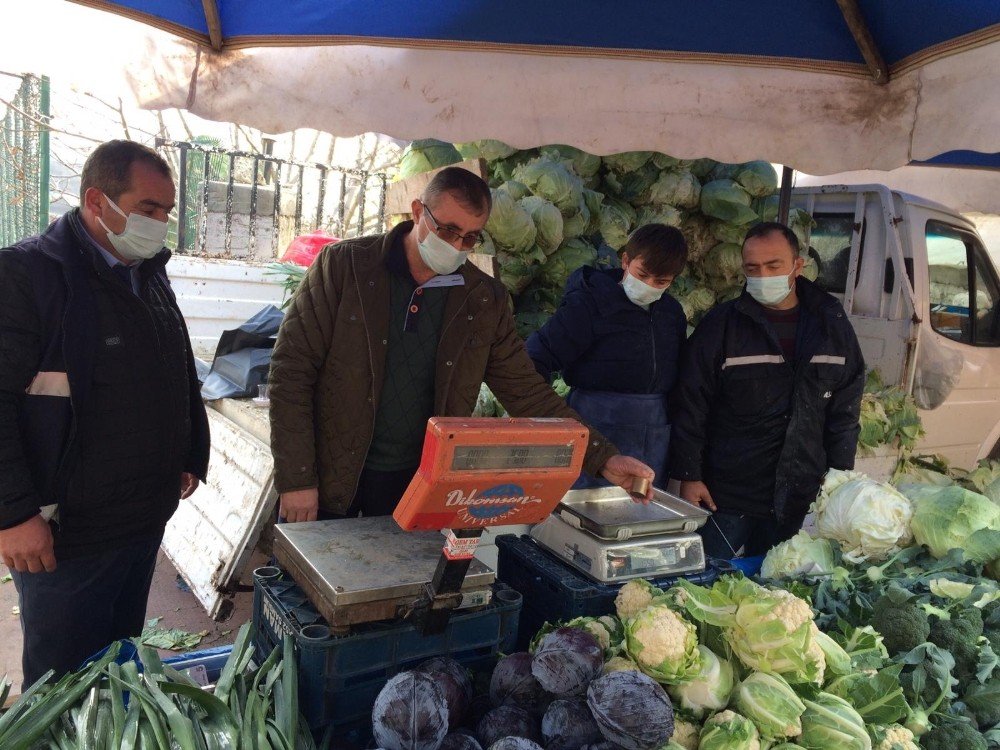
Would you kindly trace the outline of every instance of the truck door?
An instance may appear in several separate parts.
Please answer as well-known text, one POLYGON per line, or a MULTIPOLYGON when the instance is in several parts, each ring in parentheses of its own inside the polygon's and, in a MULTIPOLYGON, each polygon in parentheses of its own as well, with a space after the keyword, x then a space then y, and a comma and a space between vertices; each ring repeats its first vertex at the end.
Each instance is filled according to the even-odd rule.
POLYGON ((927 433, 926 448, 944 454, 959 466, 969 466, 989 453, 997 443, 1000 424, 1000 281, 995 267, 981 241, 973 231, 943 217, 928 219, 923 226, 927 255, 928 309, 918 358, 914 394, 924 411, 921 416, 927 433))

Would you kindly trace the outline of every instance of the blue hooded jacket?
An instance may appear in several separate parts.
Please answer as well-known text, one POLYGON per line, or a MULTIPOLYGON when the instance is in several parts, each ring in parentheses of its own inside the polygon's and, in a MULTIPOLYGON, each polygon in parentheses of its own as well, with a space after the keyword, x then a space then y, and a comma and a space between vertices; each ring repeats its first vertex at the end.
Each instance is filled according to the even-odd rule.
POLYGON ((527 349, 539 373, 548 380, 559 371, 568 385, 579 389, 636 394, 667 393, 675 383, 682 345, 686 337, 686 320, 680 304, 666 293, 646 310, 631 302, 620 285, 623 275, 622 269, 599 269, 587 266, 576 271, 569 277, 561 305, 544 327, 528 338, 527 349))

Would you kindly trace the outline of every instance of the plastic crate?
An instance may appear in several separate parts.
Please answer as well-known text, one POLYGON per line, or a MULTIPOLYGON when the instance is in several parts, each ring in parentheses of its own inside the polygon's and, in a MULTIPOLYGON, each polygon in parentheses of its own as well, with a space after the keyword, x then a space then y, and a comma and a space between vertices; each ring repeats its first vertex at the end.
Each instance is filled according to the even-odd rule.
POLYGON ((232 644, 228 645, 194 651, 163 659, 162 663, 182 672, 203 665, 209 683, 215 683, 232 652, 232 644))
MULTIPOLYGON (((498 550, 498 579, 521 594, 523 601, 518 631, 517 650, 525 650, 532 637, 546 621, 553 622, 583 616, 597 616, 615 613, 614 602, 620 588, 626 583, 602 584, 595 582, 573 569, 539 546, 529 536, 502 535, 496 538, 498 550)), ((719 573, 713 563, 703 572, 681 576, 696 584, 709 585, 717 579, 719 573)), ((649 580, 661 589, 670 588, 679 577, 664 577, 649 580)))
POLYGON ((448 655, 472 671, 491 670, 499 654, 514 651, 522 598, 519 593, 501 583, 494 584, 492 603, 477 611, 454 611, 444 632, 425 637, 416 625, 397 622, 372 623, 354 627, 347 637, 330 636, 324 620, 308 601, 303 591, 288 577, 266 579, 254 575, 254 645, 258 659, 264 659, 288 632, 294 637, 298 657, 300 709, 313 731, 332 727, 336 736, 352 733, 363 743, 370 735, 371 711, 377 695, 391 677, 432 657, 448 655))

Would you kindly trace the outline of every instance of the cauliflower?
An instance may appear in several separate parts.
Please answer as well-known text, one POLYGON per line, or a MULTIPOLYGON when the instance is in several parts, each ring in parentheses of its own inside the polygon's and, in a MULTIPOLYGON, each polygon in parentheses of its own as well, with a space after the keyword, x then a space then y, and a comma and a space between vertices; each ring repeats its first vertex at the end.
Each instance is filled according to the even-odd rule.
POLYGON ((680 719, 675 719, 674 732, 670 740, 686 750, 698 750, 700 728, 696 724, 680 719))
POLYGON ((920 750, 913 733, 908 729, 898 724, 892 724, 885 727, 876 727, 873 732, 876 742, 873 746, 873 750, 920 750))
POLYGON ((623 586, 616 597, 615 605, 618 616, 624 621, 635 616, 652 604, 655 597, 662 595, 662 591, 643 579, 633 579, 623 586))
POLYGON ((699 750, 719 750, 738 747, 742 750, 761 750, 759 734, 754 724, 747 718, 731 710, 726 710, 711 717, 706 721, 700 734, 699 750))
POLYGON ((626 651, 642 671, 660 682, 671 684, 681 683, 691 679, 700 672, 701 660, 695 627, 667 606, 653 604, 627 622, 626 651))

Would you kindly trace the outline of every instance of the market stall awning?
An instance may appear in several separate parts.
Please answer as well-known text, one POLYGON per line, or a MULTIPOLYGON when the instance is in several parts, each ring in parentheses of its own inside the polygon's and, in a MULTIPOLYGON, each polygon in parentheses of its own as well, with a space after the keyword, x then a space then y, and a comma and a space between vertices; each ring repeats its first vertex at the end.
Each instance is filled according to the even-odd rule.
POLYGON ((178 35, 174 46, 156 45, 130 71, 139 100, 151 108, 178 106, 212 119, 233 119, 274 133, 308 125, 345 136, 373 130, 401 138, 436 137, 453 141, 492 137, 520 146, 564 142, 598 153, 650 148, 683 157, 707 155, 730 162, 763 157, 818 174, 860 167, 885 169, 958 151, 1000 152, 1000 5, 994 0, 912 1, 904 8, 885 0, 759 0, 751 4, 717 0, 691 3, 531 1, 435 0, 416 4, 382 0, 300 0, 294 4, 255 0, 204 0, 197 2, 80 0, 85 4, 135 18, 178 35))

